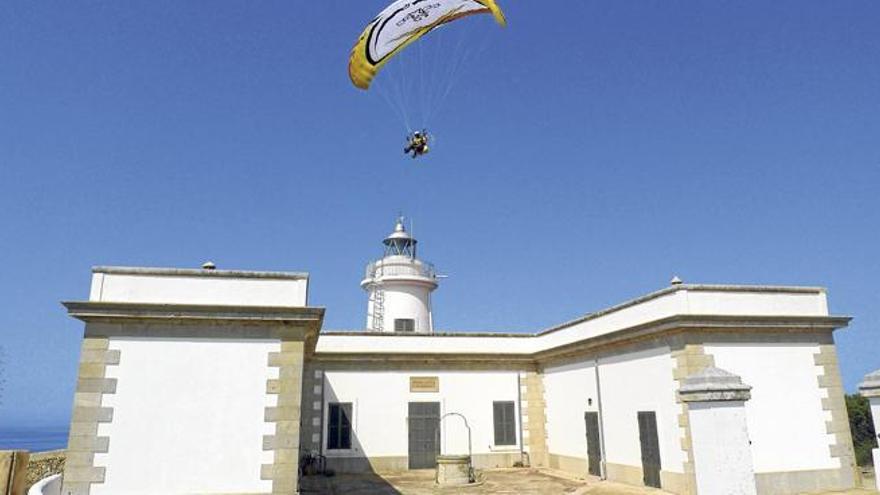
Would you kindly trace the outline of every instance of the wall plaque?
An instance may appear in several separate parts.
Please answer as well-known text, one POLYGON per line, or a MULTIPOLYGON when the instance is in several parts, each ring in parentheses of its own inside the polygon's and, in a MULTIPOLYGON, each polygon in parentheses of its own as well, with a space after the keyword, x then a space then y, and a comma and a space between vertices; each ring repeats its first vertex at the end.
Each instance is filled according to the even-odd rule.
POLYGON ((410 392, 417 393, 435 393, 439 392, 439 377, 435 376, 414 376, 410 378, 410 392))

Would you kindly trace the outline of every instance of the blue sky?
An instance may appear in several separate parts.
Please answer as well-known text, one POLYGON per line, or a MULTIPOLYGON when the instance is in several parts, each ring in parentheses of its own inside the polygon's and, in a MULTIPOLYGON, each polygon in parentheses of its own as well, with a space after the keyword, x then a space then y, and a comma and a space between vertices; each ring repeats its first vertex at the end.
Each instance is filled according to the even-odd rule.
POLYGON ((58 301, 86 299, 92 264, 196 267, 209 258, 223 268, 310 271, 312 304, 328 307, 325 329, 362 328, 367 299, 358 286, 364 264, 380 253, 380 242, 400 210, 413 218, 424 256, 449 275, 435 295, 435 321, 441 329, 533 331, 663 287, 675 273, 688 282, 821 285, 828 288, 832 312, 855 316, 851 327, 837 334, 845 383, 849 391, 869 371, 880 368, 880 194, 880 30, 880 2, 570 2, 502 1, 510 22, 504 31, 478 19, 465 19, 481 47, 430 124, 438 139, 430 156, 414 162, 401 156, 403 127, 379 95, 352 89, 346 74, 347 55, 360 30, 385 1, 253 2, 233 1, 32 2, 0 1, 0 318, 5 374, 0 425, 65 424, 69 415, 82 323, 68 318, 58 301))

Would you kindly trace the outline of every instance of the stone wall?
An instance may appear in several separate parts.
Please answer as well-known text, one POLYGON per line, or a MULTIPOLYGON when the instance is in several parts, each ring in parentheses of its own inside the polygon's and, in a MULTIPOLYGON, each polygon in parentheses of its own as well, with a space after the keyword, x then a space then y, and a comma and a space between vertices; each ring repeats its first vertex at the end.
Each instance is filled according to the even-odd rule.
POLYGON ((27 479, 27 474, 29 454, 25 451, 0 451, 0 488, 3 494, 14 495, 25 495, 28 486, 27 479))
POLYGON ((48 452, 31 453, 27 469, 27 485, 29 487, 40 480, 55 474, 63 473, 66 456, 66 450, 46 451, 48 452))
POLYGON ((522 418, 523 428, 523 439, 524 449, 528 455, 528 465, 532 467, 548 467, 548 457, 546 423, 546 406, 544 394, 543 375, 539 372, 530 371, 521 374, 524 378, 521 382, 521 406, 525 413, 522 418))
POLYGON ((104 483, 105 468, 94 466, 95 453, 107 453, 109 446, 109 437, 98 437, 98 424, 112 421, 114 409, 102 406, 102 395, 116 393, 116 379, 106 377, 107 365, 119 365, 121 352, 109 350, 109 339, 105 337, 85 337, 81 347, 79 368, 71 420, 64 474, 63 492, 67 495, 89 495, 92 483, 104 483))
POLYGON ((300 340, 282 340, 280 353, 269 353, 268 361, 270 366, 279 368, 279 378, 267 380, 267 393, 277 395, 277 406, 267 407, 265 413, 265 422, 275 423, 275 434, 264 437, 264 450, 274 450, 274 463, 262 466, 261 479, 272 479, 272 494, 298 494, 298 472, 300 448, 300 431, 304 354, 304 342, 300 340))

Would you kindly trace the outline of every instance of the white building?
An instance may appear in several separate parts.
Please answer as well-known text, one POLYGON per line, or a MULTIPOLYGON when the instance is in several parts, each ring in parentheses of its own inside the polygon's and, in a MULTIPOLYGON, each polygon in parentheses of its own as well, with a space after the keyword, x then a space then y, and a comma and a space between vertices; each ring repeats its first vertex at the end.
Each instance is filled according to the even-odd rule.
POLYGON ((855 487, 857 476, 832 331, 846 326, 850 318, 829 315, 825 291, 821 288, 674 284, 651 294, 530 334, 475 334, 434 332, 430 296, 438 282, 433 268, 416 257, 416 242, 399 223, 385 242, 385 257, 371 264, 361 285, 368 293, 367 332, 321 332, 324 309, 308 306, 308 275, 295 273, 95 267, 89 301, 65 303, 71 315, 86 322, 64 481, 64 494, 296 493, 298 460, 305 451, 323 455, 336 471, 389 471, 433 467, 435 455, 472 452, 476 468, 522 464, 560 469, 578 476, 596 476, 631 484, 657 486, 674 493, 736 493, 787 494, 855 487))

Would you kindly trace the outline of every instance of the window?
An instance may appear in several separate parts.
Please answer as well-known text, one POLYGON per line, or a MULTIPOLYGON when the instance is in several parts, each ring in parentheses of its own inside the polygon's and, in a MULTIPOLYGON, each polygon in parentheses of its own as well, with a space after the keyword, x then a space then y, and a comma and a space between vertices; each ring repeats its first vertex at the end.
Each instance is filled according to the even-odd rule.
POLYGON ((415 319, 394 319, 394 332, 407 332, 411 333, 415 331, 415 319))
POLYGON ((513 401, 497 401, 493 403, 494 431, 494 441, 495 445, 516 445, 516 428, 515 409, 513 401))
POLYGON ((351 431, 352 403, 329 403, 328 431, 327 448, 336 450, 351 449, 351 431))

